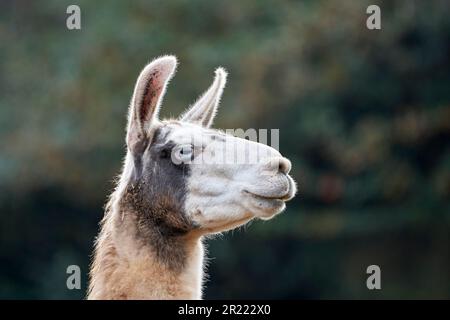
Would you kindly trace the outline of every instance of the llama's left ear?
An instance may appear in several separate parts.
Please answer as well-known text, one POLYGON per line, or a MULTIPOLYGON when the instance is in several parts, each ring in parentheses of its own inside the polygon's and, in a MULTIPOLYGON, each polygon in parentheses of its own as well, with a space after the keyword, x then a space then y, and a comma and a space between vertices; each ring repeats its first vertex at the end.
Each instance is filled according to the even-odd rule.
POLYGON ((135 87, 129 110, 129 121, 126 141, 129 149, 132 153, 136 155, 143 151, 147 141, 151 134, 151 129, 157 118, 162 99, 165 93, 166 87, 168 82, 175 72, 177 61, 174 56, 164 56, 153 61, 144 68, 138 78, 135 87))
POLYGON ((182 121, 198 124, 205 127, 210 127, 216 114, 224 88, 226 83, 227 77, 227 73, 222 67, 216 69, 214 82, 212 84, 209 88, 190 109, 179 118, 182 121))

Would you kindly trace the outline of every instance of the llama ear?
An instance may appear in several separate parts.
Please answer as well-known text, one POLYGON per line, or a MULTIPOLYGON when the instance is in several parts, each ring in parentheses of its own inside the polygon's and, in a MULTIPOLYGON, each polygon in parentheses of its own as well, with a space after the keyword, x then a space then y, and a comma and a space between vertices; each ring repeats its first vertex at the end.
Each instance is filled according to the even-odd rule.
POLYGON ((200 97, 198 101, 181 116, 180 119, 182 121, 193 123, 201 125, 205 127, 210 127, 217 112, 218 106, 226 83, 227 77, 227 72, 221 67, 215 70, 215 77, 214 81, 207 91, 200 97))
POLYGON ((128 126, 126 142, 128 147, 132 153, 139 153, 145 150, 147 139, 151 137, 151 128, 157 118, 158 113, 166 88, 168 82, 173 75, 175 71, 177 63, 176 57, 172 56, 164 56, 154 60, 143 69, 138 78, 135 87, 129 110, 128 121, 128 126))

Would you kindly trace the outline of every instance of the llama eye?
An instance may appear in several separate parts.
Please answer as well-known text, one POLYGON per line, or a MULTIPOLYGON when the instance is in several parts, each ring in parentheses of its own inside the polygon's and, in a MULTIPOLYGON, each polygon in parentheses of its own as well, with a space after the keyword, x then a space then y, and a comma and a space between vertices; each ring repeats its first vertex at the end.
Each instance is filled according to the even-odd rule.
POLYGON ((192 160, 191 159, 193 152, 193 146, 191 145, 182 145, 179 151, 180 157, 184 160, 182 161, 190 160, 192 160))
POLYGON ((188 146, 182 146, 181 151, 180 149, 180 154, 184 155, 188 155, 192 154, 193 147, 190 145, 186 145, 188 146))
POLYGON ((193 146, 191 145, 182 145, 175 147, 172 151, 171 158, 173 163, 177 165, 184 164, 191 162, 193 153, 193 146))

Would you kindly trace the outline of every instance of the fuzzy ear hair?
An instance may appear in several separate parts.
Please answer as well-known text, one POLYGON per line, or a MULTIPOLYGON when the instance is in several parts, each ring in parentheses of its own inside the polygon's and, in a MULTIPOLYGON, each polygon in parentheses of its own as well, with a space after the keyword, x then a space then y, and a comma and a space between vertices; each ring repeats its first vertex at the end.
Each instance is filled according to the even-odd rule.
POLYGON ((216 114, 224 88, 226 83, 227 77, 227 73, 224 68, 218 67, 215 72, 215 77, 214 81, 207 91, 203 94, 197 102, 180 117, 180 120, 201 125, 205 127, 210 127, 216 114))
POLYGON ((143 148, 145 149, 147 139, 150 136, 152 124, 156 121, 162 99, 165 93, 166 87, 174 73, 177 65, 177 60, 175 56, 164 56, 154 60, 145 67, 140 74, 137 80, 134 91, 129 110, 128 121, 128 126, 126 142, 128 147, 132 153, 143 152, 143 148))

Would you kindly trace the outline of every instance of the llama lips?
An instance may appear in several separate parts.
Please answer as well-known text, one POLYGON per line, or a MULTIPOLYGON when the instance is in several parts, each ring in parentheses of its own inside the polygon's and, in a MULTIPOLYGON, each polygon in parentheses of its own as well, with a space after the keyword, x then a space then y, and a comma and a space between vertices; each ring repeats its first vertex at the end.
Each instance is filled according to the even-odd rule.
POLYGON ((251 192, 247 190, 243 190, 244 193, 248 194, 253 197, 260 199, 269 200, 279 200, 286 201, 292 198, 290 190, 285 194, 284 195, 276 196, 272 196, 262 195, 251 192))
POLYGON ((294 196, 296 192, 296 188, 294 183, 292 179, 288 176, 287 175, 287 180, 289 185, 288 190, 287 192, 279 195, 265 194, 261 194, 256 192, 252 192, 246 189, 243 190, 244 193, 248 194, 253 197, 260 199, 269 200, 278 200, 287 201, 291 200, 294 196))

